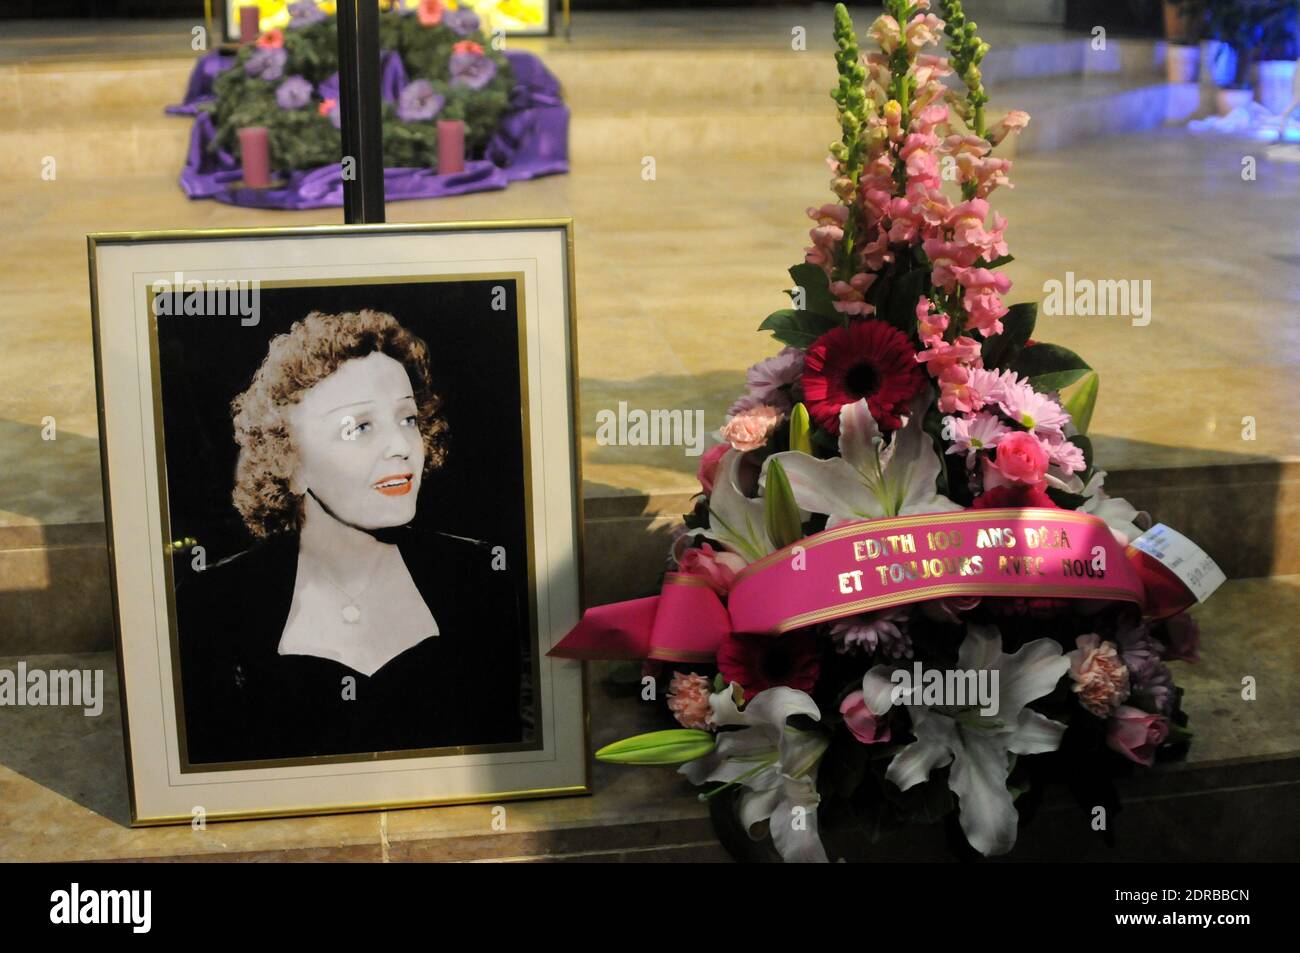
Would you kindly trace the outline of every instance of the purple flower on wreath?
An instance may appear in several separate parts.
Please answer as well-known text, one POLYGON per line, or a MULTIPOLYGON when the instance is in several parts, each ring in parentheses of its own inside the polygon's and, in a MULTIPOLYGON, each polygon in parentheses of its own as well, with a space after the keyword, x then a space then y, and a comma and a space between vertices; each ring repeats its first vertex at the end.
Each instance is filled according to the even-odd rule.
POLYGON ((268 82, 278 80, 282 77, 287 59, 287 51, 282 48, 257 47, 245 63, 245 69, 248 76, 258 78, 268 82))
POLYGON ((313 92, 313 85, 303 77, 295 75, 287 78, 278 86, 275 94, 278 105, 284 110, 298 110, 307 105, 311 100, 313 92))
POLYGON ((465 51, 451 54, 449 65, 451 77, 451 85, 467 87, 474 90, 481 90, 493 79, 497 71, 496 63, 488 57, 480 53, 465 51))
POLYGON ((396 111, 398 118, 405 122, 428 121, 439 113, 445 104, 445 97, 435 92, 430 82, 421 78, 407 84, 399 95, 396 111))
POLYGON ((291 18, 288 24, 288 29, 300 29, 323 22, 328 18, 326 13, 319 8, 314 0, 300 0, 290 4, 288 9, 291 18))
POLYGON ((338 101, 340 97, 339 87, 339 74, 336 72, 318 84, 316 92, 319 97, 323 100, 331 100, 338 101))
POLYGON ((480 28, 480 20, 475 11, 466 7, 462 7, 457 9, 445 12, 442 23, 458 36, 465 37, 474 33, 480 28))

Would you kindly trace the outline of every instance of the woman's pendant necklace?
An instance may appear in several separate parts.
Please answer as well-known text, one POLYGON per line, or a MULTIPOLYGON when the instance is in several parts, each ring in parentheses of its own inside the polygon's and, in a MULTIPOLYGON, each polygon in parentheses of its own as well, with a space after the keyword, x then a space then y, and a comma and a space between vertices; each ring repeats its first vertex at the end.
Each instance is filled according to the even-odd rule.
POLYGON ((358 604, 360 599, 371 586, 376 576, 376 571, 383 556, 383 551, 381 550, 372 567, 365 585, 355 596, 332 579, 322 566, 322 573, 330 584, 343 593, 347 600, 341 608, 341 616, 344 622, 351 625, 359 624, 362 616, 361 610, 358 604))

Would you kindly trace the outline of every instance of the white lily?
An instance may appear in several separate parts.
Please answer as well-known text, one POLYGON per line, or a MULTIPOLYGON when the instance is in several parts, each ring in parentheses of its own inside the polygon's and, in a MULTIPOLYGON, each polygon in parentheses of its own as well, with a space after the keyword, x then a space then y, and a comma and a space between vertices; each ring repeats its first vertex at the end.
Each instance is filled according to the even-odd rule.
POLYGON ((1089 513, 1104 520, 1117 538, 1122 537, 1122 542, 1128 544, 1143 534, 1142 523, 1149 527, 1151 522, 1149 514, 1137 510, 1126 499, 1108 496, 1103 489, 1106 472, 1099 469, 1094 471, 1088 482, 1080 492, 1089 498, 1080 508, 1081 512, 1089 513))
POLYGON ((721 543, 750 563, 776 550, 765 529, 763 498, 747 498, 739 487, 739 469, 744 454, 733 449, 725 453, 718 468, 712 492, 709 498, 709 524, 707 535, 721 543))
POLYGON ((960 505, 937 493, 936 480, 942 467, 931 438, 923 429, 923 418, 929 399, 928 393, 913 401, 903 424, 887 447, 865 399, 841 407, 840 415, 839 457, 823 460, 795 450, 774 454, 765 461, 760 482, 765 482, 769 460, 778 460, 784 468, 799 508, 828 515, 827 529, 844 522, 904 515, 962 510, 960 505))
POLYGON ((1077 475, 1070 474, 1067 480, 1049 473, 1047 480, 1049 484, 1069 493, 1088 497, 1077 511, 1091 514, 1106 522, 1119 543, 1127 545, 1144 533, 1143 523, 1148 529, 1152 521, 1146 511, 1139 511, 1125 499, 1108 496, 1104 491, 1104 480, 1108 472, 1098 469, 1093 472, 1086 485, 1077 475))
POLYGON ((719 733, 714 752, 683 765, 678 771, 698 786, 713 780, 746 787, 739 801, 740 820, 746 828, 768 818, 772 841, 786 862, 828 862, 817 829, 817 809, 820 799, 816 789, 817 768, 829 741, 821 731, 805 731, 788 726, 788 718, 801 714, 820 721, 819 708, 806 693, 786 687, 772 687, 755 695, 741 711, 735 703, 732 685, 709 698, 715 726, 741 725, 743 730, 719 733))
MULTIPOLYGON (((919 704, 920 686, 901 693, 901 702, 908 705, 916 741, 902 749, 893 759, 885 775, 903 791, 925 781, 934 769, 951 764, 948 783, 959 802, 959 822, 970 844, 984 855, 1004 854, 1015 845, 1018 817, 1007 783, 1011 754, 1035 754, 1057 750, 1066 726, 1026 707, 1028 702, 1051 692, 1070 666, 1059 644, 1051 639, 1040 639, 1023 645, 1014 655, 1003 654, 1000 632, 993 626, 969 625, 958 655, 957 668, 964 671, 997 671, 998 702, 993 715, 982 715, 979 705, 930 707, 919 704)), ((876 715, 889 709, 892 698, 883 694, 884 687, 896 688, 879 665, 864 677, 864 693, 876 715)))

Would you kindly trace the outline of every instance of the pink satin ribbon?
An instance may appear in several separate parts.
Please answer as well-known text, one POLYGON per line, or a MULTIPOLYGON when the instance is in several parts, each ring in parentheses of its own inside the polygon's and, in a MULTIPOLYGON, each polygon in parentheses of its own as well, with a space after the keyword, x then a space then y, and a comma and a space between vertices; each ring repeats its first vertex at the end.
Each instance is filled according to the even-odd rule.
POLYGON ((847 523, 806 538, 763 557, 735 575, 725 603, 702 576, 667 572, 660 595, 587 609, 579 623, 548 654, 555 657, 585 659, 641 659, 711 663, 721 642, 731 633, 776 634, 869 611, 953 596, 992 596, 1121 600, 1144 604, 1145 587, 1137 569, 1103 520, 1090 515, 1055 508, 969 510, 847 523))

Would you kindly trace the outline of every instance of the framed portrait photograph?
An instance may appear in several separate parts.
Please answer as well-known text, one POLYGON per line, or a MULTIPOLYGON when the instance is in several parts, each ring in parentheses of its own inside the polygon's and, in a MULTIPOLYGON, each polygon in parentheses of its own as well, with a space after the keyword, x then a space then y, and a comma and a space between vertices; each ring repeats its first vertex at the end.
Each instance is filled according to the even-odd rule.
POLYGON ((90 235, 89 252, 102 464, 132 820, 137 825, 314 813, 589 793, 582 666, 545 654, 578 620, 582 606, 581 498, 571 220, 354 226, 90 235))

